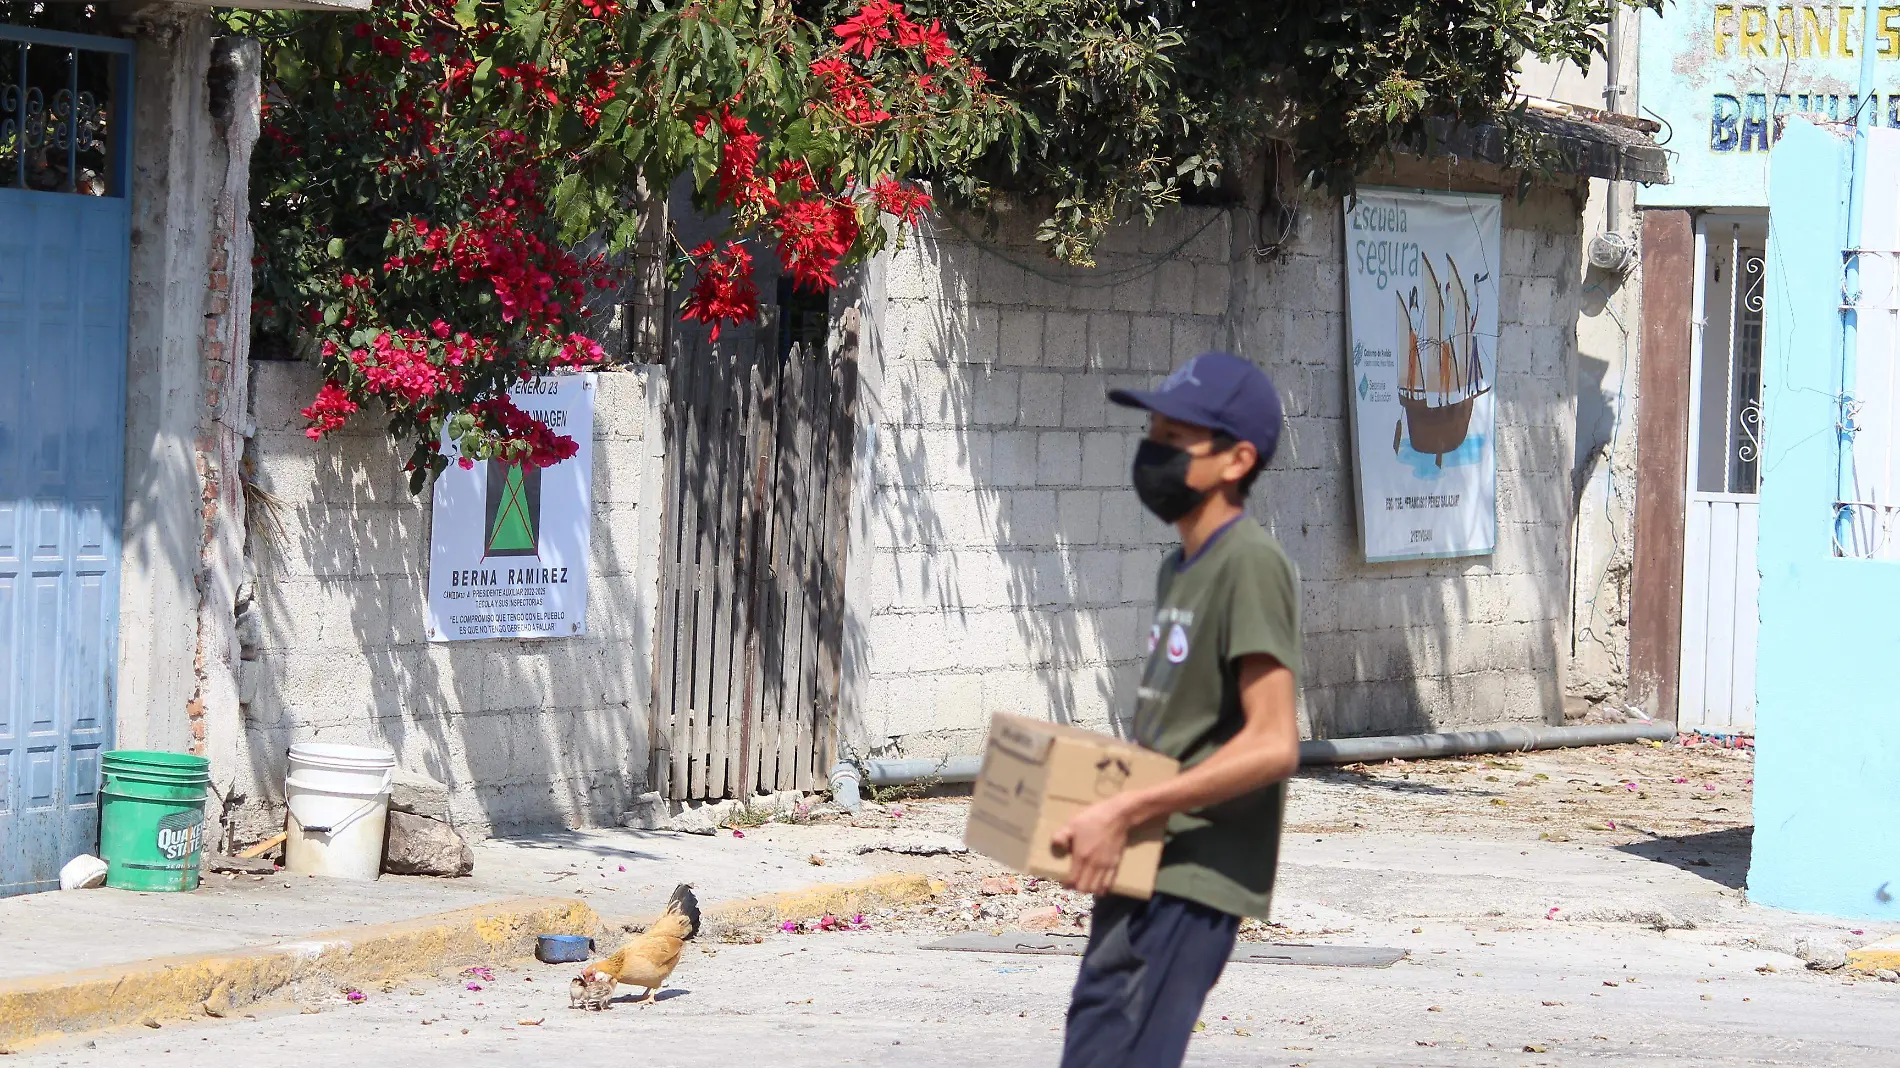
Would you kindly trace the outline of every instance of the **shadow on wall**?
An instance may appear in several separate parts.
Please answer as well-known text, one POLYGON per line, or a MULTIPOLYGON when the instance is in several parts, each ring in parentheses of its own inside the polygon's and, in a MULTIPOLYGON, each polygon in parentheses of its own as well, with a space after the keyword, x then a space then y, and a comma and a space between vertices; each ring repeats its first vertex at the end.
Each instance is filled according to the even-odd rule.
POLYGON ((411 497, 398 453, 367 421, 316 444, 305 438, 298 410, 316 388, 315 370, 305 364, 259 363, 254 368, 258 431, 251 448, 258 484, 280 501, 281 537, 250 539, 259 624, 245 653, 252 682, 244 714, 251 783, 238 785, 250 801, 239 824, 280 820, 286 751, 295 740, 388 745, 403 765, 449 784, 457 826, 478 836, 533 827, 613 824, 645 779, 652 572, 642 545, 649 478, 648 369, 601 373, 595 419, 593 508, 586 636, 567 640, 430 643, 426 636, 429 512, 427 496, 411 497))
POLYGON ((1023 219, 984 235, 970 219, 944 218, 891 259, 880 337, 882 387, 875 431, 875 590, 864 633, 870 670, 863 739, 875 754, 974 752, 991 712, 1004 711, 1107 728, 1131 711, 1152 608, 1155 569, 1173 539, 1127 489, 1127 466, 1144 419, 1106 403, 1109 388, 1146 388, 1177 363, 1218 344, 1262 363, 1285 394, 1287 424, 1278 455, 1255 489, 1253 510, 1302 570, 1307 663, 1303 725, 1314 736, 1408 733, 1509 720, 1554 720, 1562 715, 1559 652, 1567 637, 1572 391, 1581 225, 1568 190, 1538 188, 1522 204, 1505 198, 1497 454, 1499 546, 1493 557, 1369 565, 1360 557, 1343 367, 1344 298, 1337 201, 1306 197, 1302 233, 1278 259, 1257 263, 1232 229, 1248 212, 1188 207, 1110 234, 1094 271, 1072 271, 1046 260, 1023 219))

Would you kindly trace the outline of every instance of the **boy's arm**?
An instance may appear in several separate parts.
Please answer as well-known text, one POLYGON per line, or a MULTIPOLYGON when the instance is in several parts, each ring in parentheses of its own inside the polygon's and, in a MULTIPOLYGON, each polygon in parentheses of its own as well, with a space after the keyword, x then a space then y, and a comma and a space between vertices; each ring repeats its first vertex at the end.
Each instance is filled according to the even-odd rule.
POLYGON ((1161 784, 1120 794, 1085 808, 1053 837, 1055 848, 1072 856, 1067 886, 1086 893, 1103 894, 1109 892, 1131 829, 1160 817, 1204 808, 1257 790, 1291 776, 1297 768, 1299 743, 1294 673, 1270 655, 1252 654, 1239 658, 1238 676, 1240 703, 1245 719, 1242 729, 1200 764, 1161 784))

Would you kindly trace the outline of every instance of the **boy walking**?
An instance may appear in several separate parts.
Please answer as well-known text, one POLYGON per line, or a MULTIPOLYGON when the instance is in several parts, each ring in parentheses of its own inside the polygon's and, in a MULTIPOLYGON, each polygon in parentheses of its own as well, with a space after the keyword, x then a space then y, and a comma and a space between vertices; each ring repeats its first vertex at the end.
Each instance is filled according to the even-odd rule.
POLYGON ((1282 424, 1281 402, 1269 378, 1246 359, 1210 352, 1185 363, 1152 392, 1114 390, 1112 402, 1149 411, 1150 427, 1134 458, 1132 483, 1144 506, 1178 530, 1182 545, 1163 560, 1157 580, 1156 612, 1132 727, 1133 741, 1182 761, 1183 772, 1165 784, 1116 796, 1080 811, 1054 839, 1072 857, 1068 886, 1097 896, 1089 941, 1069 1009, 1062 1068, 1178 1067, 1207 994, 1221 975, 1243 916, 1266 917, 1276 868, 1287 780, 1297 768, 1296 683, 1301 661, 1297 572, 1276 541, 1244 514, 1244 498, 1276 447, 1282 424), (1130 830, 1166 816, 1167 838, 1153 899, 1142 901, 1107 895, 1130 830))

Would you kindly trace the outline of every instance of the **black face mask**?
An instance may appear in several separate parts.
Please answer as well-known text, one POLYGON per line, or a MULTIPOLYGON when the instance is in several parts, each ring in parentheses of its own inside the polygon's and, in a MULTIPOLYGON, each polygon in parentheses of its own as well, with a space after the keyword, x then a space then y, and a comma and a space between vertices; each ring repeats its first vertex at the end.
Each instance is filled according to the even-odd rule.
POLYGON ((1133 462, 1132 475, 1133 486, 1142 504, 1164 522, 1175 523, 1194 511, 1211 491, 1194 489, 1187 481, 1192 456, 1185 450, 1150 440, 1143 440, 1138 447, 1133 462))

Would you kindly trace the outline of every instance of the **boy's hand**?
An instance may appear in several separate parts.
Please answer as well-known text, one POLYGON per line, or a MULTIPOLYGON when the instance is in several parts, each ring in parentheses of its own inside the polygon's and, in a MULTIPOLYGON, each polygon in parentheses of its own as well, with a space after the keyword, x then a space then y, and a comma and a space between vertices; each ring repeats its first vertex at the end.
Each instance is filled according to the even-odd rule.
POLYGON ((1052 843, 1058 856, 1065 852, 1070 856, 1069 875, 1061 881, 1067 888, 1099 896, 1110 892, 1132 824, 1129 811, 1125 803, 1127 794, 1092 804, 1079 812, 1053 836, 1052 843))

